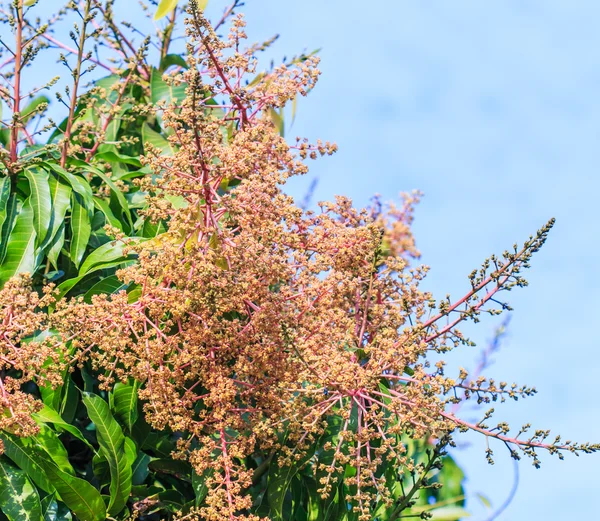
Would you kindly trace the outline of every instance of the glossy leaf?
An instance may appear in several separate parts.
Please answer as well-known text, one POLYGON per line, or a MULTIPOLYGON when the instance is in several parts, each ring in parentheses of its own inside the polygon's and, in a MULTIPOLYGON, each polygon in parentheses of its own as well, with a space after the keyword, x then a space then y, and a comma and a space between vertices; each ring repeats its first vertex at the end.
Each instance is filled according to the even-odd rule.
POLYGON ((116 218, 110 207, 109 203, 105 200, 98 197, 94 196, 93 201, 95 207, 102 212, 105 217, 107 223, 116 228, 122 231, 123 229, 123 223, 116 218))
POLYGON ((39 164, 54 172, 70 185, 74 191, 82 197, 84 205, 88 208, 92 208, 92 190, 87 180, 83 177, 72 173, 62 168, 54 162, 49 161, 43 162, 39 164))
POLYGON ((43 468, 55 487, 62 501, 73 511, 80 521, 104 521, 106 518, 106 508, 101 495, 91 484, 84 480, 61 471, 54 463, 47 459, 42 458, 39 463, 43 468))
POLYGON ((87 275, 99 270, 113 268, 119 266, 125 266, 130 264, 135 261, 126 261, 125 259, 121 259, 116 261, 110 262, 103 264, 98 264, 92 267, 83 274, 71 279, 69 279, 58 285, 57 290, 56 298, 58 300, 66 294, 87 275))
POLYGON ((122 261, 127 260, 123 253, 124 244, 120 241, 109 241, 90 253, 81 266, 79 273, 81 275, 89 273, 95 268, 100 265, 104 265, 121 259, 122 261))
POLYGON ((142 452, 139 452, 132 466, 132 485, 141 485, 145 481, 149 474, 149 470, 148 465, 152 458, 148 455, 142 452))
POLYGON ((10 195, 10 190, 11 184, 10 177, 6 176, 1 178, 0 179, 0 229, 1 229, 6 218, 7 214, 7 207, 10 195))
POLYGON ((101 452, 106 459, 110 468, 111 481, 110 486, 110 500, 107 511, 112 515, 116 515, 124 508, 130 493, 132 484, 132 474, 131 465, 127 460, 125 453, 125 438, 120 426, 111 414, 108 404, 100 397, 91 393, 83 392, 82 398, 90 419, 96 427, 96 433, 101 452))
POLYGON ((71 233, 70 256, 73 263, 78 268, 85 253, 91 233, 91 225, 89 212, 81 196, 77 194, 72 194, 71 233))
POLYGON ((45 237, 42 248, 47 248, 52 242, 61 226, 64 226, 64 222, 66 213, 71 204, 71 194, 72 190, 71 186, 59 180, 55 174, 48 175, 48 181, 51 203, 51 216, 48 228, 48 232, 45 237))
POLYGON ((139 386, 139 382, 136 381, 133 385, 124 384, 119 382, 115 386, 111 396, 112 407, 116 415, 127 428, 131 432, 138 416, 138 409, 137 405, 138 401, 138 397, 137 393, 139 386))
POLYGON ((50 494, 41 500, 42 508, 42 512, 44 521, 72 521, 72 516, 70 510, 61 502, 56 500, 55 494, 50 494))
POLYGON ((31 207, 28 199, 24 204, 16 219, 15 227, 10 234, 7 245, 5 257, 0 268, 0 285, 5 283, 11 277, 16 274, 24 272, 34 273, 37 267, 34 253, 36 233, 33 224, 33 219, 34 213, 31 207))
MULTIPOLYGON (((15 226, 19 210, 19 201, 16 194, 13 194, 8 196, 6 203, 1 209, 2 212, 3 222, 0 232, 0 264, 5 260, 9 238, 15 226)), ((6 184, 4 188, 6 191, 6 184)), ((8 186, 10 187, 10 182, 8 186)))
POLYGON ((119 291, 127 289, 128 285, 125 284, 116 277, 116 275, 112 275, 102 279, 93 286, 85 293, 84 298, 85 302, 91 303, 93 295, 105 294, 109 294, 118 293, 119 291))
POLYGON ((55 268, 58 268, 58 258, 62 250, 64 244, 65 238, 65 225, 64 220, 60 225, 55 234, 51 242, 48 246, 47 255, 48 259, 55 268))
POLYGON ((153 459, 149 464, 149 468, 153 471, 166 474, 172 475, 179 479, 189 482, 192 482, 192 467, 188 462, 180 460, 175 460, 167 458, 153 459))
POLYGON ((40 449, 33 438, 23 438, 4 432, 0 436, 4 446, 4 453, 9 458, 30 477, 33 482, 44 491, 51 493, 55 491, 55 488, 47 477, 43 468, 39 465, 40 449))
POLYGON ((128 222, 132 227, 131 217, 127 200, 119 187, 101 170, 89 164, 82 161, 73 161, 73 163, 81 167, 82 171, 87 171, 99 177, 111 190, 117 199, 128 222))
POLYGON ((45 405, 39 412, 33 414, 32 416, 36 421, 37 423, 44 424, 51 423, 56 427, 68 432, 75 437, 86 444, 90 448, 94 449, 92 446, 77 427, 69 423, 65 422, 58 412, 45 405))
POLYGON ((177 54, 168 54, 161 60, 160 67, 160 71, 164 72, 170 67, 174 65, 187 69, 190 67, 185 60, 181 55, 177 54))
POLYGON ((38 492, 28 479, 24 471, 11 464, 6 458, 0 458, 0 508, 10 521, 41 521, 42 517, 42 512, 40 500, 38 492))
POLYGON ((41 425, 39 433, 34 438, 36 441, 45 451, 59 468, 62 471, 74 475, 75 471, 69 461, 67 451, 55 432, 46 425, 41 425))
POLYGON ((29 169, 25 171, 25 175, 29 181, 31 191, 30 202, 33 212, 33 223, 36 233, 36 241, 38 245, 42 243, 49 230, 51 218, 51 196, 47 172, 40 169, 29 169))
POLYGON ((269 473, 267 493, 269 504, 273 512, 276 519, 283 519, 283 507, 285 498, 289 487, 293 478, 299 470, 299 466, 295 465, 293 466, 281 468, 277 466, 272 467, 269 473))
POLYGON ((192 486, 194 490, 195 496, 195 505, 198 506, 203 502, 208 493, 208 487, 206 484, 206 475, 209 472, 206 472, 202 475, 198 475, 193 469, 192 474, 192 486))

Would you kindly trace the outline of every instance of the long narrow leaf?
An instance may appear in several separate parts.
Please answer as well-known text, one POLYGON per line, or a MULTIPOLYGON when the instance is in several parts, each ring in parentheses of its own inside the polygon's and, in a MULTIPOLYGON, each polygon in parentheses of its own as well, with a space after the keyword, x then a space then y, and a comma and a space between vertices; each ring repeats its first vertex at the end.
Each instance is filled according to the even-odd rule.
POLYGON ((83 392, 82 398, 90 418, 96 427, 96 433, 101 452, 108 462, 111 477, 110 486, 110 500, 107 511, 112 515, 118 514, 125 506, 131 490, 132 482, 132 473, 131 464, 128 460, 125 453, 125 438, 121 428, 110 412, 108 404, 100 397, 91 393, 83 392))
POLYGON ((59 428, 70 433, 81 441, 85 443, 88 447, 93 449, 92 445, 87 440, 79 429, 75 426, 64 421, 59 413, 46 405, 43 409, 32 415, 38 424, 45 424, 50 423, 59 428))
POLYGON ((115 183, 108 177, 106 173, 90 164, 80 161, 74 161, 75 164, 81 167, 83 171, 88 171, 99 177, 112 191, 117 199, 124 215, 131 226, 132 226, 131 216, 128 203, 123 193, 115 183))
POLYGON ((54 239, 59 232, 60 227, 64 225, 64 221, 66 213, 71 204, 71 195, 72 189, 70 185, 60 181, 58 177, 54 174, 50 174, 48 178, 48 183, 50 191, 51 203, 51 209, 52 209, 48 232, 41 247, 45 250, 52 248, 55 243, 54 239))
POLYGON ((47 475, 51 480, 62 500, 75 514, 82 521, 105 521, 106 517, 106 508, 101 495, 91 484, 84 480, 61 471, 54 463, 47 459, 41 457, 40 464, 44 469, 47 475))
POLYGON ((35 436, 35 440, 45 451, 51 458, 61 471, 74 475, 75 472, 68 458, 68 453, 64 446, 55 432, 49 427, 41 424, 39 433, 35 436))
POLYGON ((42 514, 40 499, 37 491, 26 476, 25 472, 10 463, 4 458, 0 458, 0 508, 10 521, 40 521, 42 514))
MULTIPOLYGON (((0 231, 0 264, 5 260, 9 238, 15 226, 19 210, 19 201, 16 194, 8 195, 8 199, 3 209, 3 224, 0 231)), ((10 188, 10 181, 8 185, 10 188)))
POLYGON ((92 252, 88 256, 81 266, 79 274, 83 275, 91 271, 96 266, 119 260, 125 261, 126 259, 123 253, 124 244, 120 241, 112 241, 104 244, 92 252))
POLYGON ((133 425, 137 419, 138 415, 137 403, 138 399, 137 391, 139 387, 139 383, 137 381, 132 385, 128 385, 120 383, 116 384, 112 393, 111 392, 112 402, 112 406, 116 416, 125 424, 130 432, 132 431, 133 425))
POLYGON ((71 234, 70 255, 71 259, 77 268, 79 267, 91 235, 91 224, 89 212, 80 195, 76 194, 72 194, 71 234))
POLYGON ((86 207, 91 208, 92 206, 92 190, 88 182, 84 177, 76 175, 67 171, 51 161, 39 163, 46 168, 51 170, 66 181, 73 189, 77 193, 83 198, 86 207))
MULTIPOLYGON (((92 267, 83 274, 71 279, 66 280, 57 287, 56 299, 59 300, 66 294, 87 275, 99 270, 113 268, 120 266, 124 267, 131 264, 136 261, 131 260, 127 261, 126 259, 122 258, 115 261, 102 264, 98 264, 92 267)), ((53 309, 53 305, 49 307, 53 309)))
POLYGON ((6 218, 7 214, 7 207, 10 195, 10 190, 11 182, 9 176, 4 177, 0 178, 0 229, 1 229, 6 218))
POLYGON ((16 436, 3 432, 0 438, 4 445, 4 453, 9 458, 27 474, 37 486, 49 493, 55 492, 55 488, 47 477, 44 470, 39 464, 40 450, 33 438, 24 438, 16 436))
POLYGON ((23 206, 17 217, 15 226, 8 238, 5 257, 0 268, 0 285, 5 283, 11 277, 16 274, 24 272, 34 273, 37 267, 35 253, 35 243, 36 233, 33 224, 33 219, 34 213, 31 207, 28 199, 23 206))
POLYGON ((33 210, 33 223, 36 233, 36 241, 37 245, 42 244, 46 235, 49 231, 52 211, 51 204, 51 195, 48 177, 48 173, 43 170, 36 168, 30 168, 25 171, 25 176, 29 181, 31 192, 30 199, 30 203, 33 210))
POLYGON ((47 249, 47 256, 49 260, 56 270, 58 268, 58 257, 61 251, 64 244, 65 238, 65 226, 63 221, 60 225, 47 249))

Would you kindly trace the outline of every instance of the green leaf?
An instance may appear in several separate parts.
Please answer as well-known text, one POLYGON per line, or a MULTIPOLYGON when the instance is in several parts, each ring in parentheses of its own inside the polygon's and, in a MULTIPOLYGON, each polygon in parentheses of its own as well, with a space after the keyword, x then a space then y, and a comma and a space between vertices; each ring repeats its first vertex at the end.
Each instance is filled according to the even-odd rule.
POLYGON ((76 267, 79 267, 81 261, 85 253, 91 234, 91 224, 89 212, 82 198, 79 194, 72 194, 71 234, 70 257, 76 267))
POLYGON ((85 162, 76 160, 72 162, 81 167, 83 171, 88 171, 98 176, 112 191, 115 195, 131 227, 132 226, 131 217, 127 201, 123 193, 111 179, 101 170, 85 162))
POLYGON ((141 485, 145 481, 149 474, 149 470, 148 465, 152 458, 145 453, 140 451, 137 457, 132 466, 132 485, 141 485))
POLYGON ((131 490, 132 482, 132 474, 131 465, 127 460, 125 452, 125 438, 119 425, 110 412, 108 404, 100 397, 91 393, 83 392, 82 398, 90 419, 96 427, 96 432, 101 452, 108 462, 111 476, 110 491, 110 501, 108 507, 109 514, 114 515, 118 514, 125 506, 131 490))
MULTIPOLYGON (((120 266, 126 266, 136 262, 132 260, 128 261, 124 259, 119 260, 102 264, 98 264, 90 268, 83 274, 71 279, 66 280, 57 287, 56 299, 59 300, 66 294, 87 275, 99 270, 112 268, 120 266)), ((49 307, 53 310, 53 305, 49 307)))
POLYGON ((296 117, 297 107, 297 103, 298 95, 296 94, 293 99, 292 102, 292 125, 294 122, 296 117))
POLYGON ((7 216, 7 207, 10 195, 10 191, 11 185, 10 177, 7 176, 0 178, 0 230, 7 216))
POLYGON ((57 517, 58 508, 58 504, 55 498, 55 494, 49 494, 41 500, 42 514, 44 521, 56 521, 57 517))
POLYGON ((40 455, 40 449, 33 438, 23 438, 4 432, 0 436, 4 445, 5 455, 9 458, 31 478, 36 485, 46 492, 51 493, 55 491, 54 487, 46 476, 45 472, 38 462, 40 455))
POLYGON ((47 257, 56 270, 57 269, 58 257, 59 256, 65 241, 65 225, 63 221, 60 225, 47 249, 47 257))
POLYGON ((143 224, 141 232, 141 236, 145 238, 154 238, 166 231, 166 227, 163 221, 159 221, 158 223, 153 223, 147 219, 143 224))
POLYGON ((159 459, 154 459, 149 463, 149 467, 152 471, 172 475, 179 479, 189 482, 192 482, 192 467, 188 462, 180 460, 175 460, 167 458, 163 458, 159 459))
POLYGON ((72 516, 70 511, 62 502, 58 502, 55 498, 55 494, 51 494, 43 498, 41 502, 44 521, 72 521, 72 516))
MULTIPOLYGON (((9 238, 16 224, 17 218, 19 211, 19 201, 16 194, 11 194, 8 198, 4 207, 0 209, 3 213, 4 219, 0 235, 0 264, 5 260, 9 238)), ((10 188, 10 182, 9 184, 9 190, 10 188)))
POLYGON ((71 186, 61 182, 55 174, 50 174, 48 180, 51 202, 51 216, 49 228, 42 245, 42 249, 51 248, 54 243, 54 239, 62 225, 64 226, 65 215, 71 203, 71 194, 72 190, 71 186))
POLYGON ((123 231, 123 223, 116 218, 110 207, 108 202, 98 197, 94 196, 93 201, 94 205, 105 217, 107 223, 116 228, 123 231))
POLYGON ((68 432, 78 439, 86 444, 87 446, 93 450, 93 447, 83 435, 81 431, 75 426, 65 422, 58 412, 46 405, 39 412, 31 414, 38 424, 44 424, 51 423, 56 427, 68 432))
POLYGON ((51 195, 48 177, 48 173, 39 169, 30 168, 25 171, 25 175, 29 181, 31 192, 30 199, 30 203, 33 210, 33 223, 36 233, 36 241, 38 245, 42 243, 46 235, 49 231, 52 213, 51 206, 51 195))
POLYGON ((41 425, 39 433, 35 437, 36 442, 41 446, 54 462, 59 467, 61 471, 74 475, 75 471, 69 461, 67 451, 55 432, 46 425, 41 425))
POLYGON ((44 161, 39 164, 51 170, 64 179, 72 188, 76 192, 83 198, 84 205, 88 208, 92 208, 92 190, 89 184, 85 178, 72 174, 53 162, 49 161, 44 161))
POLYGON ((155 131, 154 131, 146 122, 142 128, 142 140, 144 144, 148 143, 162 151, 164 155, 170 156, 174 154, 175 150, 172 144, 161 134, 155 131))
POLYGON ((491 509, 492 507, 492 505, 488 497, 480 493, 477 493, 476 496, 487 509, 491 509))
POLYGON ((112 275, 102 279, 93 286, 85 293, 84 298, 85 303, 91 303, 93 295, 104 294, 113 294, 118 292, 121 290, 127 290, 128 285, 123 283, 116 275, 112 275))
POLYGON ((281 468, 277 466, 272 467, 269 473, 267 491, 268 501, 276 519, 283 519, 283 507, 286 494, 293 478, 300 468, 294 464, 294 466, 281 468))
MULTIPOLYGON (((456 463, 451 456, 445 456, 442 460, 442 469, 436 479, 443 484, 443 486, 440 491, 439 500, 450 500, 459 497, 464 497, 464 493, 463 482, 465 478, 464 472, 462 470, 456 463)), ((457 505, 460 506, 464 506, 464 500, 457 505)))
POLYGON ((172 85, 166 82, 162 78, 163 74, 159 71, 153 68, 151 76, 151 102, 155 104, 163 100, 168 104, 181 102, 186 97, 186 84, 172 85))
MULTIPOLYGON (((194 490, 195 496, 195 504, 197 508, 203 501, 208 493, 208 487, 206 484, 206 474, 209 472, 204 472, 202 476, 198 475, 193 469, 192 472, 192 486, 194 490)), ((212 472, 209 473, 212 474, 212 472)))
POLYGON ((161 60, 160 67, 160 71, 164 72, 170 67, 174 65, 187 69, 190 68, 186 61, 181 55, 177 54, 168 54, 161 60))
POLYGON ((47 459, 41 457, 40 464, 42 466, 58 492, 62 501, 73 511, 80 521, 105 521, 106 517, 106 508, 101 495, 91 484, 84 480, 61 471, 54 463, 47 459))
MULTIPOLYGON (((139 157, 124 155, 119 152, 114 145, 101 145, 94 157, 96 161, 131 165, 141 169, 142 166, 139 157)), ((115 178, 114 174, 112 178, 115 178)), ((181 58, 178 54, 177 56, 181 58)))
POLYGON ((155 12, 154 20, 158 20, 171 13, 177 6, 178 0, 161 0, 158 6, 156 13, 155 12))
POLYGON ((138 416, 138 410, 137 406, 138 400, 138 396, 137 392, 139 387, 139 382, 135 381, 133 385, 124 384, 119 382, 115 386, 111 396, 112 407, 116 415, 128 429, 131 432, 138 416))
POLYGON ((133 465, 137 458, 137 447, 135 442, 132 438, 125 436, 124 450, 125 452, 126 458, 130 467, 133 465))
POLYGON ((0 508, 10 521, 41 521, 42 517, 42 510, 39 495, 37 491, 31 483, 24 472, 12 464, 5 458, 0 458, 0 508))
POLYGON ((79 401, 79 392, 70 374, 67 374, 63 379, 63 383, 62 387, 63 393, 62 400, 58 408, 54 410, 58 410, 62 417, 67 423, 71 423, 75 417, 79 401))
POLYGON ((109 241, 90 253, 81 266, 79 273, 80 276, 91 272, 92 268, 119 260, 122 262, 126 260, 126 258, 123 253, 124 245, 122 241, 109 241))
POLYGON ((8 239, 5 257, 0 268, 0 286, 14 275, 19 273, 26 272, 33 274, 37 267, 34 248, 36 235, 33 223, 34 213, 30 205, 29 198, 24 204, 19 214, 18 214, 14 228, 8 239))

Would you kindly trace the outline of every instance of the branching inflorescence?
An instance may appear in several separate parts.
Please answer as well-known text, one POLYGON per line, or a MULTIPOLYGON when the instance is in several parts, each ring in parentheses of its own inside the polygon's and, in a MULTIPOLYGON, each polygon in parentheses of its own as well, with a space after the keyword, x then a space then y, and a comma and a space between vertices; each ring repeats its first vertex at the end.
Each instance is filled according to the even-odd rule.
MULTIPOLYGON (((138 261, 116 272, 121 282, 140 288, 135 300, 127 292, 57 301, 31 294, 26 277, 15 278, 1 290, 1 355, 4 368, 22 370, 21 379, 2 378, 1 398, 8 413, 0 425, 26 437, 36 428, 28 419, 38 405, 18 387, 30 379, 56 385, 63 370, 90 363, 106 391, 119 382, 137 381, 146 419, 152 428, 177 433, 176 457, 189 462, 210 490, 203 504, 181 519, 255 519, 250 491, 275 459, 280 468, 300 462, 313 473, 318 492, 324 499, 335 494, 341 479, 352 493, 345 496, 360 520, 371 520, 376 510, 396 520, 419 489, 428 486, 428 474, 437 467, 454 431, 477 431, 506 445, 514 459, 526 454, 537 465, 539 448, 554 453, 596 451, 599 446, 548 440, 548 430, 528 433, 528 425, 512 436, 506 424, 488 425, 493 409, 478 423, 465 422, 451 407, 470 398, 485 403, 532 395, 536 390, 461 373, 454 379, 445 375, 443 361, 430 367, 429 353, 444 353, 470 342, 457 328, 466 321, 477 322, 482 314, 496 315, 509 307, 499 300, 501 293, 526 284, 521 272, 546 239, 553 219, 520 247, 491 258, 470 275, 470 291, 461 299, 436 301, 418 287, 428 269, 411 266, 410 259, 418 256, 410 229, 412 209, 420 194, 407 195, 403 207, 384 210, 377 201, 370 210, 356 210, 344 196, 320 205, 317 211, 302 211, 282 188, 288 178, 308 172, 304 159, 337 151, 332 143, 285 142, 277 127, 277 111, 312 89, 319 75, 317 56, 305 56, 256 76, 258 45, 244 50, 244 20, 234 16, 228 38, 220 39, 192 1, 187 15, 187 64, 162 78, 172 88, 185 88, 185 96, 146 108, 167 128, 168 149, 146 144, 142 162, 151 173, 135 180, 147 197, 144 219, 168 224, 165 232, 150 240, 134 241, 115 228, 113 234, 138 261), (428 458, 418 460, 408 449, 413 440, 430 440, 428 458), (413 478, 406 490, 389 487, 389 472, 413 478), (245 459, 258 453, 269 455, 257 469, 246 466, 245 459), (31 346, 20 339, 43 330, 52 331, 31 346)), ((99 128, 90 126, 73 150, 67 141, 77 129, 68 126, 58 149, 62 157, 76 152, 89 159, 95 154, 115 112, 110 108, 99 128)), ((143 53, 116 36, 112 45, 132 63, 112 92, 113 106, 119 107, 130 81, 144 76, 143 53)), ((85 22, 93 27, 92 3, 86 2, 85 22)), ((9 173, 16 158, 3 158, 9 173)))

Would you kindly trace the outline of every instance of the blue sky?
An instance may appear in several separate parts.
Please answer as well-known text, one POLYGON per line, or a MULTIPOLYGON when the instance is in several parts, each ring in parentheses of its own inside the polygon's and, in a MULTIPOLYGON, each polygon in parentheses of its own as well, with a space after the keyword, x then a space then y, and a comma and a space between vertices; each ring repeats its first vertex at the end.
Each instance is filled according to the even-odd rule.
MULTIPOLYGON (((579 441, 600 441, 597 377, 600 372, 597 327, 599 285, 596 266, 600 248, 598 221, 600 110, 600 3, 594 1, 514 0, 480 2, 472 0, 346 0, 247 0, 245 8, 250 40, 263 40, 275 33, 282 34, 272 54, 275 58, 321 47, 323 77, 308 98, 300 101, 296 121, 289 134, 337 141, 340 153, 313 163, 310 178, 319 178, 315 200, 329 199, 339 193, 351 196, 357 205, 365 205, 374 192, 393 200, 399 192, 419 188, 426 194, 416 213, 415 231, 423 262, 433 267, 425 285, 439 297, 462 294, 468 287, 467 275, 487 257, 525 239, 553 216, 558 220, 545 248, 533 259, 528 288, 517 290, 507 297, 515 309, 506 342, 487 375, 537 386, 538 396, 497 408, 498 416, 517 427, 526 422, 579 441)), ((499 521, 593 519, 598 454, 561 461, 545 456, 540 471, 521 461, 519 493, 499 521)), ((496 465, 489 467, 484 460, 485 441, 479 435, 458 438, 472 445, 454 453, 468 474, 467 488, 474 521, 484 521, 487 515, 474 494, 482 492, 498 506, 512 486, 512 462, 501 446, 496 447, 496 465)), ((482 346, 489 339, 498 320, 487 320, 466 331, 482 346)), ((474 366, 479 350, 463 348, 453 359, 455 365, 474 366)), ((117 5, 129 20, 136 20, 137 2, 120 0, 117 5)), ((207 13, 216 16, 225 8, 225 0, 210 0, 207 13)), ((311 179, 294 184, 291 189, 301 197, 311 179)))

